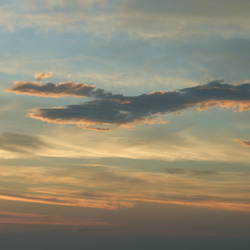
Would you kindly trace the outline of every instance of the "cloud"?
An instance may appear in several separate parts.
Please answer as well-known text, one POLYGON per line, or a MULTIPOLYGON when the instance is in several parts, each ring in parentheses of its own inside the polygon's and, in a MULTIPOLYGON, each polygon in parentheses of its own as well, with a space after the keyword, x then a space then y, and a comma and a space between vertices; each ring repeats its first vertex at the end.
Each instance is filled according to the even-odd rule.
POLYGON ((195 175, 200 176, 208 176, 212 175, 210 176, 221 174, 218 172, 214 171, 198 170, 188 170, 176 168, 166 168, 165 171, 166 173, 175 175, 184 174, 192 175, 197 176, 195 175))
POLYGON ((58 86, 54 83, 48 83, 44 84, 36 82, 23 82, 17 81, 11 89, 7 90, 7 91, 11 92, 15 92, 19 94, 24 94, 40 96, 53 97, 73 96, 84 97, 93 95, 97 95, 98 97, 98 93, 103 92, 99 90, 94 92, 95 88, 97 87, 93 85, 89 85, 82 83, 75 83, 71 81, 69 82, 61 82, 58 86))
POLYGON ((2 133, 4 134, 0 134, 0 149, 11 152, 22 154, 34 154, 35 152, 36 151, 45 147, 49 145, 38 137, 33 135, 29 135, 13 133, 2 133))
POLYGON ((110 10, 104 11, 103 1, 98 0, 94 1, 74 1, 74 3, 66 4, 65 9, 62 7, 60 12, 58 8, 61 4, 46 4, 42 1, 35 1, 40 3, 33 4, 33 12, 27 11, 30 7, 30 3, 22 4, 17 3, 9 6, 2 6, 0 9, 1 18, 0 25, 1 29, 6 29, 10 31, 15 31, 21 29, 29 28, 41 31, 51 31, 76 33, 80 31, 93 32, 104 34, 109 34, 115 31, 115 26, 117 28, 118 16, 113 14, 110 10), (100 9, 96 8, 98 4, 100 9))
POLYGON ((82 228, 76 228, 64 229, 50 230, 50 232, 55 232, 59 233, 64 232, 90 232, 105 231, 111 231, 111 228, 103 228, 89 227, 86 227, 82 228))
MULTIPOLYGON (((0 211, 0 214, 1 224, 26 224, 47 225, 72 226, 78 226, 74 230, 80 231, 78 232, 90 231, 107 230, 111 230, 111 228, 106 227, 109 226, 113 226, 114 224, 102 221, 80 218, 65 218, 60 216, 48 215, 41 214, 25 213, 18 213, 14 212, 0 211), (80 226, 89 226, 82 228, 78 228, 80 226), (104 226, 107 228, 100 228, 100 226, 104 226)), ((73 230, 74 229, 67 229, 69 230, 73 230)))
POLYGON ((84 127, 84 129, 91 130, 99 131, 103 131, 106 132, 112 130, 108 128, 103 128, 89 127, 84 127))
POLYGON ((246 147, 250 147, 250 141, 247 141, 237 140, 235 141, 241 143, 242 146, 246 147))
POLYGON ((250 175, 250 173, 244 172, 245 173, 237 172, 225 172, 206 170, 194 170, 175 168, 164 168, 165 172, 172 175, 188 175, 198 177, 196 178, 203 177, 207 177, 211 176, 212 177, 219 176, 223 177, 224 176, 231 177, 229 176, 238 177, 245 177, 249 175, 250 175))
POLYGON ((0 179, 1 186, 0 200, 16 201, 30 203, 43 204, 73 207, 85 207, 112 210, 130 208, 141 202, 168 204, 177 204, 185 206, 194 206, 218 209, 245 211, 250 211, 250 202, 248 189, 249 183, 249 174, 241 172, 220 172, 210 173, 207 171, 201 172, 193 170, 187 176, 184 169, 182 174, 167 174, 163 172, 149 172, 141 170, 131 171, 131 168, 124 168, 124 166, 111 166, 88 164, 71 165, 70 170, 68 167, 68 161, 58 167, 52 168, 46 163, 42 166, 37 167, 31 166, 1 166, 0 179), (19 190, 21 185, 25 188, 25 192, 19 190), (8 187, 4 187, 4 183, 8 183, 8 187), (10 188, 11 183, 16 184, 10 188))
POLYGON ((103 208, 102 209, 114 210, 120 208, 129 208, 133 206, 134 205, 130 202, 126 201, 112 200, 93 200, 74 197, 68 197, 60 198, 49 195, 41 195, 37 194, 35 195, 23 194, 11 193, 1 192, 0 195, 0 200, 18 201, 23 202, 31 203, 46 204, 63 206, 78 207, 103 208))
POLYGON ((31 5, 27 1, 21 4, 17 1, 11 4, 5 5, 0 9, 2 20, 0 27, 6 28, 12 31, 18 29, 31 28, 37 30, 68 32, 78 33, 84 31, 91 32, 97 34, 107 34, 123 31, 129 34, 138 35, 144 38, 167 37, 168 39, 186 36, 192 37, 197 36, 229 36, 235 35, 248 36, 249 32, 249 21, 245 18, 248 14, 249 2, 245 0, 235 1, 224 0, 218 1, 213 0, 207 1, 188 0, 168 1, 156 0, 153 5, 150 0, 127 0, 120 3, 116 1, 110 0, 102 1, 98 0, 78 1, 74 0, 67 3, 64 1, 53 1, 49 0, 43 1, 37 0, 31 5), (27 12, 31 7, 33 11, 27 12))
POLYGON ((193 87, 185 88, 174 91, 156 91, 148 94, 144 94, 137 96, 133 96, 115 95, 102 89, 98 89, 93 85, 89 85, 82 83, 75 83, 71 82, 58 84, 52 83, 41 84, 34 82, 16 82, 12 88, 7 91, 32 95, 37 95, 55 97, 72 95, 82 97, 89 97, 94 99, 81 104, 69 105, 65 108, 42 108, 32 109, 33 113, 29 113, 28 116, 51 123, 68 124, 78 124, 85 127, 92 125, 115 125, 128 127, 135 124, 144 123, 148 123, 152 124, 157 123, 167 123, 161 119, 156 120, 157 116, 174 113, 195 107, 200 111, 215 107, 230 108, 240 112, 246 111, 250 109, 250 84, 246 83, 238 85, 227 84, 222 81, 213 81, 206 84, 193 87))
POLYGON ((38 81, 48 78, 49 78, 54 74, 51 72, 49 73, 36 73, 34 76, 34 78, 40 80, 38 81))
POLYGON ((136 34, 145 38, 160 38, 167 37, 168 39, 182 37, 221 36, 228 37, 236 34, 239 35, 244 36, 244 31, 248 30, 247 24, 244 17, 247 13, 247 8, 249 8, 249 2, 242 0, 239 2, 225 0, 217 1, 213 0, 209 1, 186 0, 168 1, 157 0, 153 3, 149 0, 127 0, 122 9, 120 14, 121 18, 121 26, 128 32, 132 34, 136 34))

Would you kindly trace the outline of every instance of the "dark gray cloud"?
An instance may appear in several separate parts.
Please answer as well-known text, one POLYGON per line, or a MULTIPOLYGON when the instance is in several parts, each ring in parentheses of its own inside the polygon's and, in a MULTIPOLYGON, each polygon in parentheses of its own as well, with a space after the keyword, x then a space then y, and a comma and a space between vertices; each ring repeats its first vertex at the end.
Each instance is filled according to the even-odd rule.
MULTIPOLYGON (((222 81, 213 81, 206 84, 188 88, 181 89, 174 91, 156 91, 148 94, 144 94, 137 96, 133 96, 115 95, 102 89, 98 89, 93 85, 89 85, 82 83, 61 83, 58 85, 51 83, 42 84, 29 82, 17 82, 9 91, 31 95, 48 96, 56 97, 61 96, 72 95, 82 97, 91 97, 93 100, 80 104, 70 105, 65 108, 42 108, 34 109, 33 113, 29 113, 30 117, 46 121, 52 123, 81 124, 89 129, 94 128, 89 125, 129 125, 135 123, 139 123, 148 122, 152 123, 157 122, 162 123, 162 120, 155 120, 157 116, 182 111, 189 108, 196 107, 200 110, 216 107, 237 109, 241 112, 250 109, 250 84, 248 83, 237 85, 227 84, 222 81)), ((95 128, 98 130, 103 130, 103 128, 95 128)))
POLYGON ((61 83, 58 86, 54 83, 48 83, 44 84, 35 82, 23 82, 17 81, 12 88, 7 90, 7 91, 11 92, 15 92, 21 94, 36 95, 41 96, 56 97, 73 95, 81 97, 91 95, 91 92, 96 88, 93 84, 92 86, 82 83, 75 83, 71 82, 61 83))
POLYGON ((2 133, 4 134, 0 134, 0 149, 12 152, 24 154, 33 154, 35 150, 38 150, 48 145, 38 137, 33 135, 28 135, 13 133, 2 133))
POLYGON ((70 105, 65 108, 39 108, 34 110, 34 112, 29 114, 30 117, 54 123, 77 124, 81 124, 85 126, 94 125, 127 125, 133 123, 140 123, 149 121, 153 122, 157 115, 162 115, 176 112, 197 106, 199 110, 202 110, 218 106, 224 108, 232 108, 242 112, 250 109, 250 84, 248 83, 237 85, 226 84, 221 81, 214 81, 207 84, 188 88, 181 89, 176 91, 156 91, 152 93, 131 97, 120 95, 113 95, 102 90, 99 91, 99 95, 92 96, 95 100, 76 105, 70 105))
POLYGON ((14 86, 6 91, 11 92, 15 92, 19 94, 35 95, 39 96, 54 97, 72 96, 81 97, 104 98, 122 98, 122 95, 114 95, 102 89, 97 89, 95 85, 88 85, 84 83, 75 83, 71 81, 69 82, 62 82, 58 85, 52 82, 49 82, 44 84, 36 82, 24 82, 18 81, 13 85, 14 86))

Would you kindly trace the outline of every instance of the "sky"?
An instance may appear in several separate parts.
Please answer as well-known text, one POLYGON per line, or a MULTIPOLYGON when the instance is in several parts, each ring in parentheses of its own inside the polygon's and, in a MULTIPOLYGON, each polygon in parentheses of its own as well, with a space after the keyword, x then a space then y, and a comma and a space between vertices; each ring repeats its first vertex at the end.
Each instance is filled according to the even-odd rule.
POLYGON ((1 0, 0 8, 0 166, 0 247, 7 249, 97 249, 171 249, 175 250, 190 249, 248 249, 250 245, 250 56, 250 2, 246 0, 156 0, 152 1, 146 0, 1 0))

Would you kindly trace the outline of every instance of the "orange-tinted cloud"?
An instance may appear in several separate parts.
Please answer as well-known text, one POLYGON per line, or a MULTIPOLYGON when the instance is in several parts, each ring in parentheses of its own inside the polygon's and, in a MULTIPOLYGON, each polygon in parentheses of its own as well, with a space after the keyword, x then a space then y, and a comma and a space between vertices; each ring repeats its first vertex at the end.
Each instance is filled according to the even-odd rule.
POLYGON ((235 141, 241 143, 242 146, 246 147, 250 147, 250 141, 247 141, 237 140, 235 141))
POLYGON ((33 203, 45 204, 56 205, 64 206, 81 207, 99 208, 112 210, 117 209, 121 207, 133 207, 133 203, 126 201, 121 201, 109 200, 111 201, 103 200, 93 200, 81 198, 68 197, 62 198, 46 195, 28 195, 4 193, 0 193, 0 200, 20 201, 24 202, 33 203))
POLYGON ((73 207, 85 207, 111 210, 131 208, 142 202, 166 204, 174 204, 182 206, 188 206, 210 208, 223 210, 242 211, 250 212, 250 204, 248 188, 249 184, 249 173, 235 172, 223 172, 199 170, 169 168, 162 172, 152 173, 154 172, 139 171, 103 165, 99 166, 86 164, 69 168, 60 167, 56 168, 44 167, 22 167, 18 166, 12 167, 1 167, 0 180, 0 187, 2 191, 0 194, 0 200, 73 207), (10 185, 14 183, 17 188, 13 188, 9 189, 4 186, 4 182, 10 185), (20 186, 26 189, 18 190, 20 186))
POLYGON ((234 112, 242 112, 250 110, 250 102, 249 100, 243 101, 245 100, 241 101, 227 100, 223 101, 217 100, 214 100, 210 101, 206 101, 200 104, 198 110, 201 111, 212 108, 217 107, 225 108, 228 109, 232 109, 236 111, 234 112))

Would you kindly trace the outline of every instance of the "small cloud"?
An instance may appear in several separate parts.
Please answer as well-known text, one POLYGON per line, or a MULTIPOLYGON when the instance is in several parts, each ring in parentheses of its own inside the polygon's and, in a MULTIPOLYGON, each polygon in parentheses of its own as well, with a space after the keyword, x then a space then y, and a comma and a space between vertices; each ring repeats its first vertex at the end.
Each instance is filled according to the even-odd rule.
POLYGON ((109 128, 103 128, 89 127, 84 127, 84 129, 90 130, 101 131, 106 132, 112 130, 109 128))
POLYGON ((71 77, 73 75, 70 73, 69 72, 68 77, 71 77))
POLYGON ((245 147, 250 147, 250 141, 243 141, 238 139, 237 141, 236 139, 236 142, 241 143, 242 146, 245 147))
POLYGON ((34 78, 39 80, 40 81, 44 79, 49 78, 53 75, 53 72, 48 72, 50 73, 36 73, 34 76, 34 78))
POLYGON ((138 143, 142 144, 146 144, 146 142, 144 141, 139 141, 138 143))

